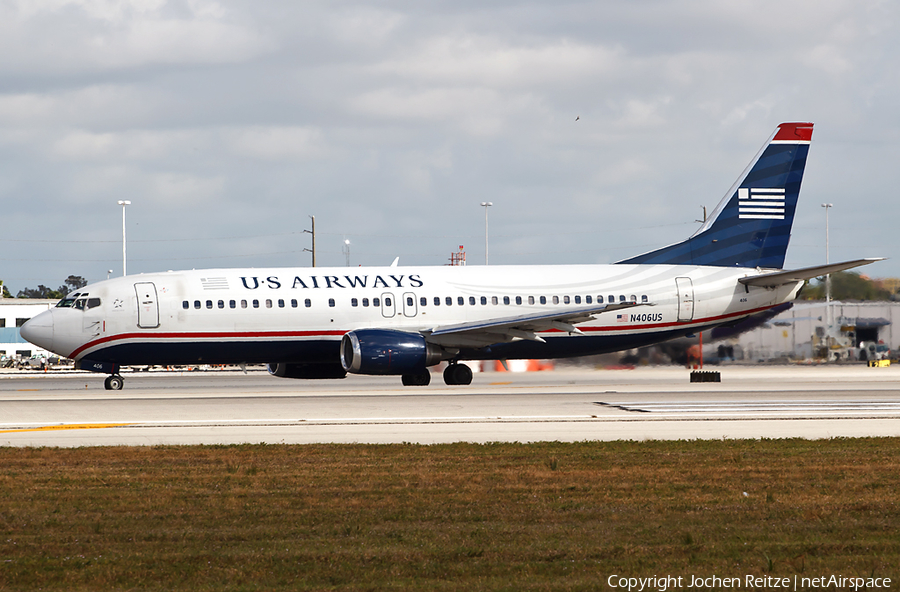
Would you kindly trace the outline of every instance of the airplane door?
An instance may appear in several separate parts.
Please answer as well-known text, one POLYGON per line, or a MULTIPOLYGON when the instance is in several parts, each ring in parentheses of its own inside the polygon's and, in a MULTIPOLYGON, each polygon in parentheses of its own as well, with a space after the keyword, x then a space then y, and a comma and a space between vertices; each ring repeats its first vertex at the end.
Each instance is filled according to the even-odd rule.
POLYGON ((675 280, 678 293, 678 315, 677 319, 679 322, 690 321, 693 319, 694 300, 694 293, 691 279, 682 277, 675 280))
POLYGON ((383 293, 382 296, 382 313, 385 318, 390 318, 394 317, 396 312, 393 294, 389 293, 383 293))
POLYGON ((416 298, 415 294, 411 293, 405 293, 403 296, 403 312, 406 317, 415 317, 417 313, 417 309, 416 298))
POLYGON ((155 284, 150 282, 135 283, 135 288, 138 306, 138 327, 143 328, 154 328, 159 327, 159 311, 155 284))

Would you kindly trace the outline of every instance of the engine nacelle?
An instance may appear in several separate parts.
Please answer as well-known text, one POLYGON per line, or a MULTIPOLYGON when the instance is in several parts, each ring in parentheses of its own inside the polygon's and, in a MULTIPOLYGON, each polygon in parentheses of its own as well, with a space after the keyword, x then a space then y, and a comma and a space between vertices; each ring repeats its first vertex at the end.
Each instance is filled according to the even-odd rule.
POLYGON ((302 379, 340 379, 345 378, 347 373, 340 364, 334 363, 301 364, 287 363, 279 363, 273 364, 269 363, 267 367, 268 372, 275 376, 287 378, 302 379))
POLYGON ((426 367, 439 363, 442 359, 442 348, 426 342, 422 335, 398 331, 377 329, 363 329, 349 332, 343 336, 340 349, 341 363, 344 370, 352 373, 374 375, 401 375, 424 371, 426 367))

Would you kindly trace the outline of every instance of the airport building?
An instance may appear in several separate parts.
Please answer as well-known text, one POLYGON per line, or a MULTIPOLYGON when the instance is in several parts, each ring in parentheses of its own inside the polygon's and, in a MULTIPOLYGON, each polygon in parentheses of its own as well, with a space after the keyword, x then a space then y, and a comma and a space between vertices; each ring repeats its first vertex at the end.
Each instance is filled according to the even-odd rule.
POLYGON ((760 327, 737 336, 737 342, 745 360, 767 360, 786 358, 802 360, 825 359, 832 361, 860 360, 860 347, 866 344, 877 344, 896 352, 900 347, 900 332, 893 332, 893 325, 900 321, 900 302, 848 302, 832 301, 830 315, 825 301, 798 302, 760 327))
POLYGON ((47 351, 28 342, 22 338, 19 329, 27 320, 56 305, 59 300, 51 299, 34 299, 0 298, 0 360, 5 361, 11 358, 28 358, 39 355, 51 355, 47 351))

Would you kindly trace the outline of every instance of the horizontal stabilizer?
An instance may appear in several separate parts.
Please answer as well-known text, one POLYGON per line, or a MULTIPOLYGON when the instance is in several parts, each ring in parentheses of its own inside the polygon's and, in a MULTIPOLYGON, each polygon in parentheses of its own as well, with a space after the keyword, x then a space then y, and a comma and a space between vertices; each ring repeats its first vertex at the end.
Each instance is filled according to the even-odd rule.
POLYGON ((766 287, 775 287, 786 284, 794 283, 853 268, 883 260, 886 258, 868 258, 832 264, 810 267, 794 270, 773 272, 751 277, 741 278, 737 281, 747 286, 766 287))

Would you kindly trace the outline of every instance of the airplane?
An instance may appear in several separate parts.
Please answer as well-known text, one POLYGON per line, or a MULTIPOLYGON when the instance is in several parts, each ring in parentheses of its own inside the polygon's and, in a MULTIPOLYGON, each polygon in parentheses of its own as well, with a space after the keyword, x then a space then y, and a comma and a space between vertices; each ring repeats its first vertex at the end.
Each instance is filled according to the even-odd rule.
POLYGON ((77 368, 108 374, 104 388, 118 391, 125 384, 119 368, 132 365, 265 364, 273 376, 302 379, 344 378, 348 374, 399 375, 403 385, 429 385, 430 367, 447 361, 442 377, 447 385, 469 385, 473 377, 466 360, 550 359, 607 353, 648 345, 739 322, 796 298, 805 280, 881 260, 872 258, 785 271, 783 267, 814 124, 794 122, 780 124, 701 227, 689 239, 611 264, 585 265, 455 266, 398 267, 325 268, 213 269, 151 273, 105 280, 80 289, 25 323, 20 334, 31 343, 74 360, 77 368))

